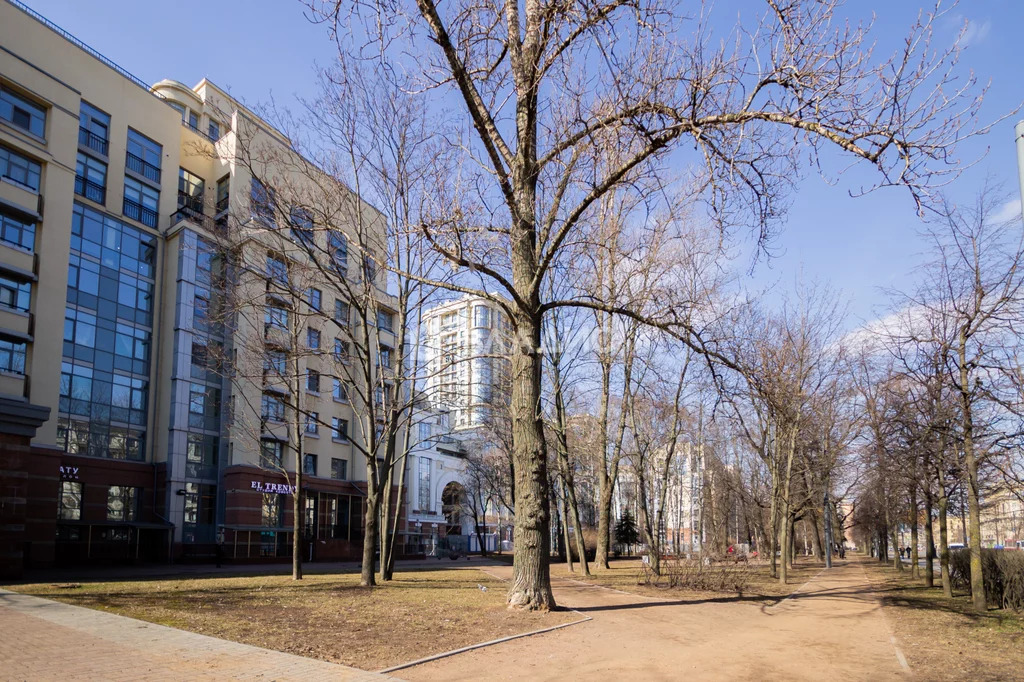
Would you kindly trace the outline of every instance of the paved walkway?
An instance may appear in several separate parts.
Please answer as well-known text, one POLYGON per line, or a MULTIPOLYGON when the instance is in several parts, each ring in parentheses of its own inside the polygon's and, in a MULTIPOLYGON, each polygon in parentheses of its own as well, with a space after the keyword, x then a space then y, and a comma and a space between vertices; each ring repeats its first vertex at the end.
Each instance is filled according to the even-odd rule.
POLYGON ((96 610, 68 605, 41 598, 0 590, 0 680, 111 680, 382 680, 388 678, 357 669, 236 643, 132 619, 96 610))
MULTIPOLYGON (((563 680, 570 679, 715 680, 819 680, 824 679, 869 680, 888 679, 910 674, 901 661, 879 603, 859 560, 849 560, 817 575, 794 595, 770 608, 751 598, 727 597, 683 601, 641 597, 567 580, 554 580, 556 602, 591 616, 594 620, 550 633, 517 640, 402 670, 401 677, 411 680, 563 680)), ((510 569, 487 569, 505 578, 510 569)))

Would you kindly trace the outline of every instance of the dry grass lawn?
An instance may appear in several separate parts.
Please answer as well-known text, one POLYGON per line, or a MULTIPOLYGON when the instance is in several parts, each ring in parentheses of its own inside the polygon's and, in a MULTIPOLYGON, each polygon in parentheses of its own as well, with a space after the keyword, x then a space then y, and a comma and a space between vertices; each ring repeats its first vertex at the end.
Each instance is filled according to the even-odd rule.
POLYGON ((890 565, 884 566, 874 562, 866 566, 869 575, 882 597, 884 610, 912 670, 922 679, 951 680, 969 679, 973 681, 1024 679, 1024 615, 993 609, 984 614, 973 613, 968 595, 955 591, 952 599, 946 599, 936 576, 936 588, 925 588, 922 580, 914 580, 909 577, 909 570, 899 575, 890 565))
MULTIPOLYGON (((640 559, 620 559, 611 561, 608 569, 599 569, 592 564, 590 568, 592 574, 589 579, 582 576, 578 564, 574 564, 575 572, 570 574, 565 563, 552 564, 552 576, 588 581, 606 587, 632 593, 663 598, 668 594, 680 599, 698 599, 734 595, 738 593, 716 593, 678 588, 672 588, 642 584, 640 559)), ((742 595, 749 597, 763 597, 766 602, 773 603, 793 592, 823 568, 823 564, 800 558, 790 570, 787 584, 783 585, 775 578, 771 578, 768 564, 754 563, 736 566, 729 564, 722 565, 728 570, 743 571, 749 587, 742 595)))
POLYGON ((372 670, 381 669, 433 654, 509 635, 577 620, 577 614, 558 611, 546 614, 509 611, 505 605, 506 584, 478 570, 463 569, 397 572, 394 582, 369 590, 358 587, 358 574, 314 574, 297 583, 287 576, 256 576, 82 583, 70 588, 46 583, 10 585, 6 588, 238 642, 372 670))

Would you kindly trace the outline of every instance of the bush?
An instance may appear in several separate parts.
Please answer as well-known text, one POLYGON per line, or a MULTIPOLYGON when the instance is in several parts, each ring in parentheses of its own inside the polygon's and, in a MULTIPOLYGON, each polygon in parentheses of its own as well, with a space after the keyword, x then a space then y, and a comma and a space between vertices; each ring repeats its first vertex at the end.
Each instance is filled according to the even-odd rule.
POLYGON ((660 562, 661 575, 656 575, 645 562, 638 578, 638 584, 652 585, 657 587, 678 588, 712 592, 743 593, 749 586, 749 568, 737 564, 719 565, 712 565, 699 559, 678 559, 666 558, 660 562))
MULTIPOLYGON (((1017 611, 1024 611, 1024 552, 1005 550, 982 549, 982 567, 986 599, 989 604, 1017 611)), ((950 552, 950 577, 953 588, 971 591, 970 574, 970 553, 967 548, 950 552)))

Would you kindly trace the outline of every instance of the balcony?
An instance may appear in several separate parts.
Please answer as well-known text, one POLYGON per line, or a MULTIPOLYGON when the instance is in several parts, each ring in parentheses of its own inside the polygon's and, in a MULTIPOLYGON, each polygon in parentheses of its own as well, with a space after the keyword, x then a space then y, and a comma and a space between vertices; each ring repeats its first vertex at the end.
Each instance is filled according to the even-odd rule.
POLYGON ((123 204, 123 212, 124 216, 136 221, 155 228, 158 222, 158 215, 156 211, 145 207, 131 200, 125 198, 123 204))
POLYGON ((211 232, 215 231, 216 227, 213 219, 187 206, 183 206, 171 215, 170 223, 172 227, 182 221, 187 221, 200 226, 211 232))
POLYGON ((183 120, 182 125, 199 136, 211 142, 216 142, 217 140, 210 136, 208 133, 201 130, 187 121, 183 120))
POLYGON ((126 168, 153 182, 160 183, 161 172, 159 168, 147 162, 143 159, 129 152, 126 155, 126 168))
POLYGON ((76 175, 75 180, 75 194, 82 196, 90 200, 101 204, 105 203, 105 187, 94 182, 80 175, 76 175))
POLYGON ((79 131, 79 145, 94 151, 104 156, 107 156, 109 143, 108 140, 85 128, 80 126, 79 131))
POLYGON ((215 212, 218 214, 228 210, 230 203, 230 195, 225 195, 218 199, 215 206, 215 212))

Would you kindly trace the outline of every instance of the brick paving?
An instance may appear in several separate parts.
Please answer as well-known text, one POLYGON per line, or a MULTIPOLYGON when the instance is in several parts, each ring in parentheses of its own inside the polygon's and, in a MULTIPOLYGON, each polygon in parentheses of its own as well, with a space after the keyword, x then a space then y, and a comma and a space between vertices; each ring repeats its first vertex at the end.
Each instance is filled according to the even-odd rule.
POLYGON ((230 680, 329 680, 362 681, 395 679, 353 668, 232 642, 46 599, 0 590, 0 680, 230 680))

